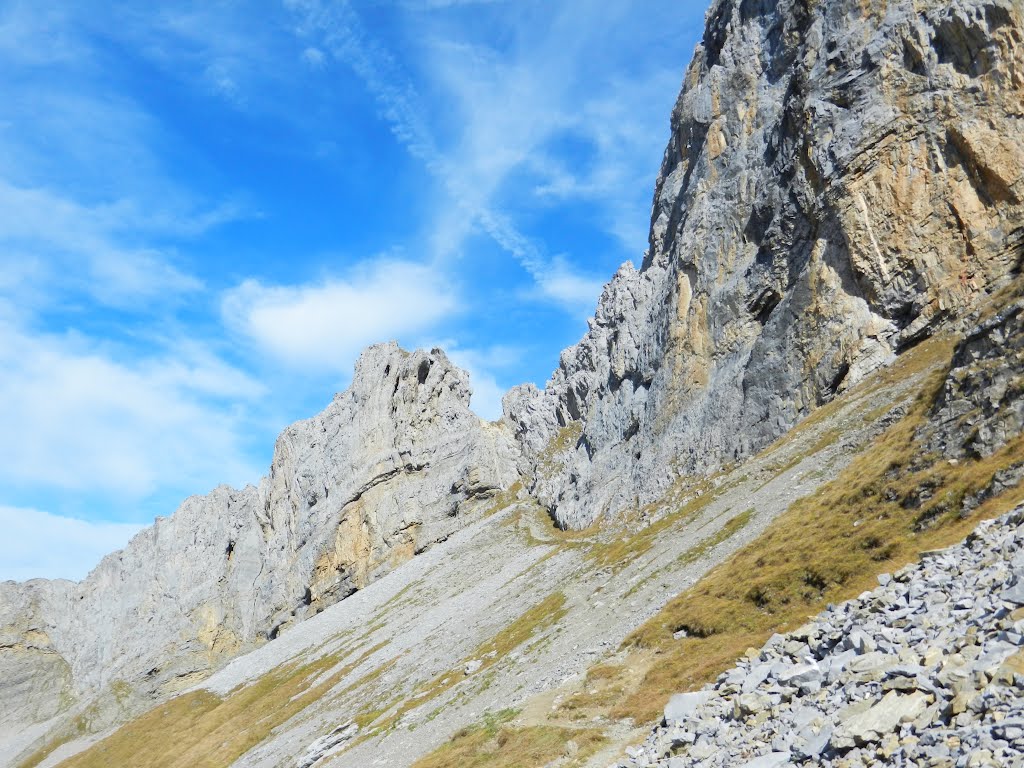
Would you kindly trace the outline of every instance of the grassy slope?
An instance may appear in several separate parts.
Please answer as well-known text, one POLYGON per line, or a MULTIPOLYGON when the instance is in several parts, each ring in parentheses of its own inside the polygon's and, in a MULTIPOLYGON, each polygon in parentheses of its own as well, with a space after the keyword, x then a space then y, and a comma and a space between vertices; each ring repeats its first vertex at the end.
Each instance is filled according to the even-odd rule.
MULTIPOLYGON (((875 576, 913 562, 921 551, 949 546, 964 538, 980 521, 1001 514, 1024 500, 1024 488, 1013 488, 991 499, 965 518, 960 514, 963 497, 987 488, 997 470, 1024 461, 1024 438, 1018 437, 989 459, 951 463, 938 456, 923 456, 915 443, 914 432, 923 423, 942 379, 942 369, 931 377, 907 416, 884 432, 835 480, 794 505, 757 540, 711 572, 694 587, 672 600, 660 613, 626 639, 630 647, 652 651, 660 655, 638 690, 626 696, 610 714, 645 720, 656 718, 670 693, 693 688, 713 679, 750 646, 761 645, 773 633, 795 628, 831 603, 849 599, 876 585, 875 576), (684 628, 691 637, 674 641, 673 632, 684 628)), ((934 347, 918 353, 923 356, 935 351, 934 347)))
MULTIPOLYGON (((986 487, 998 470, 1024 461, 1024 437, 1017 438, 989 459, 951 463, 938 456, 923 455, 915 441, 915 432, 925 420, 952 357, 953 339, 935 339, 922 345, 862 386, 884 388, 900 377, 931 371, 909 413, 873 441, 841 475, 792 507, 770 525, 764 534, 668 603, 664 609, 625 640, 621 661, 597 665, 588 672, 583 691, 565 700, 546 724, 506 731, 505 750, 494 739, 484 743, 475 730, 456 734, 452 742, 416 764, 416 768, 442 766, 444 754, 458 754, 469 765, 512 766, 513 739, 537 738, 560 723, 585 720, 630 718, 637 723, 654 723, 672 693, 697 688, 731 667, 748 648, 761 645, 774 633, 794 629, 831 603, 849 599, 877 585, 876 576, 914 561, 921 551, 953 545, 984 519, 998 516, 1024 500, 1024 487, 1013 488, 989 500, 966 517, 961 517, 961 499, 986 487), (683 628, 690 636, 676 641, 672 635, 683 628)), ((651 532, 643 531, 634 538, 615 542, 613 551, 597 551, 597 561, 607 566, 646 552, 651 532)), ((829 416, 836 404, 818 410, 798 431, 829 416)), ((687 517, 695 510, 683 507, 671 518, 687 517)))
MULTIPOLYGON (((61 763, 61 768, 108 768, 112 766, 131 766, 135 768, 223 768, 269 737, 271 731, 325 695, 347 695, 358 689, 368 704, 354 718, 364 733, 360 738, 370 738, 396 725, 406 711, 437 698, 465 678, 462 668, 469 659, 480 659, 482 671, 556 622, 565 614, 565 595, 557 591, 525 611, 451 671, 421 685, 414 696, 394 701, 376 699, 370 692, 370 687, 395 661, 376 667, 343 692, 331 690, 384 644, 369 649, 351 663, 338 667, 342 660, 332 655, 308 664, 280 668, 222 698, 205 691, 186 693, 145 713, 81 753, 61 763)), ((551 731, 539 741, 512 739, 519 749, 545 751, 545 744, 566 742, 551 731)), ((20 764, 17 768, 33 768, 62 743, 55 739, 20 764)), ((599 734, 594 734, 587 743, 597 744, 599 734)))
MULTIPOLYGON (((150 710, 83 752, 62 762, 62 768, 109 768, 113 766, 131 766, 135 768, 217 768, 228 765, 267 737, 272 730, 321 697, 381 646, 375 646, 320 681, 322 675, 338 665, 341 660, 334 656, 327 656, 309 664, 284 666, 270 673, 251 685, 239 688, 223 699, 207 691, 186 693, 150 710)), ((60 744, 54 741, 20 764, 18 768, 33 768, 60 744)))
MULTIPOLYGON (((1024 438, 1018 438, 989 459, 951 464, 940 457, 922 455, 914 440, 944 375, 952 349, 949 339, 925 343, 861 386, 883 389, 902 377, 932 371, 909 413, 870 444, 839 477, 790 508, 761 536, 679 596, 625 641, 619 662, 592 667, 582 692, 563 702, 546 723, 516 728, 509 723, 510 713, 486 716, 482 724, 461 730, 451 741, 415 764, 419 768, 453 765, 510 767, 536 765, 564 756, 568 765, 579 764, 605 741, 599 728, 576 728, 580 720, 629 718, 638 723, 655 721, 670 693, 697 687, 726 670, 748 647, 761 645, 771 634, 796 627, 830 603, 847 599, 874 585, 875 576, 913 561, 919 552, 956 543, 982 519, 999 514, 1024 499, 1024 489, 1010 489, 962 519, 959 501, 986 486, 997 470, 1024 460, 1024 438), (689 638, 673 640, 676 630, 686 628, 689 638)), ((63 768, 121 765, 155 768, 226 766, 347 675, 352 664, 311 688, 317 677, 340 662, 326 659, 301 667, 278 670, 222 699, 206 693, 186 694, 150 711, 83 753, 62 763, 63 768)), ((584 555, 596 566, 615 571, 648 551, 656 538, 697 515, 714 496, 702 485, 664 519, 631 535, 600 544, 590 533, 547 531, 545 538, 585 549, 584 555)), ((472 656, 499 658, 563 615, 564 594, 556 593, 530 609, 472 656)), ((371 734, 396 725, 405 711, 447 691, 463 676, 458 669, 425 684, 415 701, 393 701, 362 712, 361 725, 371 734)), ((783 440, 790 440, 834 411, 835 403, 820 410, 783 440)), ((749 519, 751 510, 734 516, 715 540, 731 535, 749 519)), ((32 768, 48 750, 21 765, 32 768)))

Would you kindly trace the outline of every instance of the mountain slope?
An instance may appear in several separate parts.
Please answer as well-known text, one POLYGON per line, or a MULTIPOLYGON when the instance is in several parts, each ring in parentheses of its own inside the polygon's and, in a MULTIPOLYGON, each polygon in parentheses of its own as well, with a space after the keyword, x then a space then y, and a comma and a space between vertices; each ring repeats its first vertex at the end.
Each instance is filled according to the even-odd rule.
MULTIPOLYGON (((470 413, 468 378, 439 351, 406 353, 392 344, 370 348, 359 361, 352 384, 323 413, 282 433, 269 476, 258 486, 195 497, 106 560, 81 584, 39 581, 0 585, 0 764, 51 765, 109 735, 68 765, 108 765, 114 753, 139 764, 311 765, 331 751, 339 764, 409 763, 488 710, 540 706, 531 699, 604 659, 629 635, 619 668, 603 671, 620 703, 582 701, 608 721, 592 728, 536 717, 514 732, 541 751, 572 741, 566 731, 582 729, 576 763, 657 711, 674 686, 697 682, 739 644, 810 609, 891 559, 912 557, 914 541, 943 542, 979 509, 986 515, 1015 498, 1022 471, 1021 278, 1024 232, 1024 9, 1015 0, 836 0, 716 0, 672 117, 672 133, 655 194, 650 246, 640 270, 624 265, 605 289, 586 338, 566 352, 546 388, 518 387, 506 396, 504 420, 488 425, 470 413), (810 576, 788 560, 753 601, 745 585, 759 574, 730 572, 737 591, 670 600, 741 546, 790 546, 791 531, 768 528, 777 517, 807 527, 809 517, 843 521, 864 509, 878 515, 849 579, 810 576), (702 673, 680 660, 673 633, 697 626, 710 637, 684 638, 702 673), (855 497, 825 481, 853 462, 855 497), (742 634, 710 619, 742 614, 742 634)), ((812 540, 832 551, 840 546, 827 525, 812 540)))
POLYGON ((1020 607, 1024 602, 1023 506, 994 522, 982 525, 960 546, 931 554, 920 565, 878 578, 882 586, 827 611, 792 634, 776 637, 759 651, 752 651, 710 689, 677 697, 666 711, 666 722, 627 763, 631 768, 807 764, 838 766, 873 764, 1016 766, 1024 763, 1024 700, 1019 693, 1023 664, 1020 607))
MULTIPOLYGON (((96 744, 64 768, 88 768, 119 762, 110 756, 137 753, 137 766, 187 766, 195 755, 210 748, 210 765, 284 766, 299 762, 319 741, 353 720, 360 729, 341 745, 333 765, 366 766, 381 758, 395 765, 408 765, 488 710, 550 708, 552 691, 579 679, 591 664, 614 661, 618 646, 678 592, 694 584, 729 553, 752 542, 796 500, 811 494, 837 472, 907 404, 943 357, 931 358, 897 384, 851 392, 828 417, 773 452, 703 485, 679 487, 643 519, 624 527, 600 527, 581 533, 559 531, 536 502, 524 493, 494 499, 498 510, 352 595, 251 653, 240 656, 189 691, 96 744), (148 749, 149 744, 172 744, 175 750, 148 749), (534 704, 534 695, 547 700, 547 706, 534 704)), ((39 765, 52 766, 90 742, 71 730, 69 743, 39 765)), ((610 718, 596 727, 621 737, 633 729, 610 718)), ((542 727, 590 729, 566 716, 542 727)))
MULTIPOLYGON (((434 768, 450 765, 543 765, 603 767, 644 734, 634 726, 654 720, 671 694, 713 679, 747 648, 801 623, 828 604, 857 596, 882 571, 895 571, 920 551, 954 543, 977 523, 1024 501, 1024 445, 1018 435, 987 457, 966 455, 955 463, 915 449, 944 425, 942 394, 985 358, 968 361, 966 351, 986 337, 1003 340, 1020 355, 1019 299, 959 343, 943 338, 920 345, 885 370, 873 374, 760 455, 704 484, 683 484, 628 524, 597 526, 585 532, 562 531, 522 492, 494 499, 497 511, 251 654, 241 656, 203 683, 98 741, 70 732, 21 766, 175 768, 189 766, 363 766, 376 763, 434 768)), ((980 386, 961 402, 961 416, 980 426, 994 390, 980 386)))
POLYGON ((470 411, 468 377, 439 351, 408 353, 391 344, 367 349, 357 364, 352 386, 315 418, 292 425, 278 438, 270 473, 258 486, 238 490, 222 487, 205 496, 189 498, 174 515, 139 533, 124 550, 109 556, 81 583, 38 581, 0 584, 0 620, 4 625, 0 665, 21 675, 5 678, 0 727, 17 732, 26 724, 46 720, 74 702, 89 706, 88 728, 101 728, 196 682, 239 653, 256 647, 293 623, 313 615, 463 527, 490 506, 492 496, 516 481, 511 440, 500 427, 486 424, 470 411), (18 676, 34 681, 23 690, 18 676))

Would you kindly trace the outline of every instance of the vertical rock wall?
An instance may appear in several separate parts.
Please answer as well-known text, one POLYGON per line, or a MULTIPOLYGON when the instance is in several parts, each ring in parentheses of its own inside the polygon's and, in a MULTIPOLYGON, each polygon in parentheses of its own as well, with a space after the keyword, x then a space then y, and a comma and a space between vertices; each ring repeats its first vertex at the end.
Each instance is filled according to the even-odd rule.
POLYGON ((640 271, 624 265, 606 289, 586 337, 566 352, 545 391, 519 387, 505 399, 506 419, 524 447, 523 472, 533 477, 534 490, 562 524, 582 527, 598 517, 651 501, 680 473, 705 472, 764 447, 810 411, 894 356, 958 317, 1020 271, 1024 240, 1024 7, 1014 0, 892 0, 885 2, 794 0, 717 0, 709 11, 706 32, 687 74, 672 116, 672 132, 655 193, 650 243, 640 271))

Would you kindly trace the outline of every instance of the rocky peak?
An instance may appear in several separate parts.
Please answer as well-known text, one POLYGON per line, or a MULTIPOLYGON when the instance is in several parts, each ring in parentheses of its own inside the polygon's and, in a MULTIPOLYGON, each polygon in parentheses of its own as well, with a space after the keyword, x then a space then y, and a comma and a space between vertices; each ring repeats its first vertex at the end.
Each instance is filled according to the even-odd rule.
POLYGON ((274 637, 294 623, 325 609, 465 525, 486 510, 490 497, 516 480, 513 442, 505 429, 485 423, 471 412, 469 378, 439 350, 408 352, 391 343, 370 347, 358 360, 351 386, 315 417, 289 426, 278 438, 269 474, 257 485, 238 490, 226 487, 187 499, 175 513, 139 533, 125 549, 108 556, 82 583, 40 581, 0 585, 0 636, 26 651, 14 659, 8 651, 0 653, 0 665, 14 666, 39 692, 0 711, 0 720, 36 722, 55 713, 38 708, 100 695, 93 728, 118 718, 128 689, 138 706, 195 683, 232 656, 274 637))
POLYGON ((649 250, 639 271, 625 266, 605 289, 588 334, 565 354, 545 390, 518 388, 506 399, 506 417, 528 453, 522 466, 535 492, 563 525, 583 526, 599 516, 652 501, 680 474, 708 472, 766 446, 808 413, 905 349, 964 316, 969 309, 1019 272, 1024 248, 1024 52, 1021 5, 1010 0, 969 0, 889 3, 717 0, 672 115, 671 136, 655 191, 649 250))

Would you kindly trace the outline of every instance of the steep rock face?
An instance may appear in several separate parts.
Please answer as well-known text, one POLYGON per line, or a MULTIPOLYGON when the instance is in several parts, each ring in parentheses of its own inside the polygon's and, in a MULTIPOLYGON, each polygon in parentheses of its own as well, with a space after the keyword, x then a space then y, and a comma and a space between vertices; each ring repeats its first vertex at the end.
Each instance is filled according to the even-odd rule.
MULTIPOLYGON (((204 677, 222 661, 335 602, 464 525, 464 517, 482 514, 490 497, 516 480, 512 442, 505 429, 483 422, 470 411, 468 377, 439 351, 408 353, 391 344, 369 348, 358 361, 352 386, 316 417, 290 426, 278 439, 269 475, 258 486, 237 490, 221 487, 206 496, 189 498, 174 515, 139 533, 124 550, 109 556, 82 582, 0 584, 0 670, 15 666, 26 679, 45 680, 50 693, 66 687, 64 699, 112 693, 121 706, 178 690, 204 677)), ((0 714, 29 723, 54 714, 61 698, 38 689, 31 701, 13 703, 0 714)), ((5 676, 0 685, 8 702, 20 683, 5 676)))
POLYGON ((43 618, 58 615, 58 608, 66 603, 66 596, 74 584, 67 581, 33 580, 25 583, 6 583, 0 586, 0 678, 3 694, 0 698, 0 733, 15 729, 19 723, 44 721, 56 715, 73 695, 70 667, 53 644, 54 625, 43 618))
POLYGON ((716 0, 672 116, 672 135, 656 187, 649 250, 639 271, 626 264, 606 288, 584 340, 566 351, 544 392, 526 385, 506 397, 505 416, 526 451, 521 470, 533 477, 533 490, 564 526, 583 526, 600 516, 655 499, 678 474, 708 471, 763 447, 815 408, 900 352, 957 318, 1020 270, 1024 243, 1024 11, 1015 0, 896 0, 889 2, 716 0))

